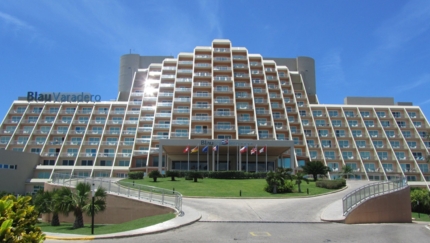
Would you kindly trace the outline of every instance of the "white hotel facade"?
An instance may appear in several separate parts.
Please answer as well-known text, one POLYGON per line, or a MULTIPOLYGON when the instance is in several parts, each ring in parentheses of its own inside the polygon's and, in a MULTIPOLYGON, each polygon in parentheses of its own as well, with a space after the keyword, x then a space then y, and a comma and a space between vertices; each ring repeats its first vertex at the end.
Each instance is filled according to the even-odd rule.
MULTIPOLYGON (((86 102, 66 101, 30 101, 21 98, 13 102, 0 127, 0 149, 14 151, 18 153, 33 153, 39 156, 32 176, 27 181, 26 191, 30 192, 52 177, 55 172, 65 176, 124 177, 131 171, 172 170, 228 170, 265 171, 280 166, 296 168, 308 161, 320 160, 332 169, 331 178, 337 178, 344 165, 352 166, 355 179, 372 180, 385 180, 403 176, 418 185, 427 186, 430 179, 429 164, 425 161, 430 152, 429 123, 420 108, 408 102, 395 103, 393 98, 379 98, 347 97, 343 105, 330 105, 320 104, 316 92, 315 69, 314 59, 308 57, 286 58, 266 58, 256 54, 250 54, 244 47, 232 47, 230 40, 214 40, 211 46, 196 47, 192 53, 179 53, 177 57, 153 57, 130 54, 120 57, 119 94, 115 101, 86 102), (191 149, 198 147, 199 153, 183 153, 188 145, 191 149), (249 153, 255 147, 259 150, 266 148, 264 152, 258 155, 249 153), (246 153, 238 151, 248 145, 246 153), (208 145, 209 151, 205 153, 201 150, 208 145), (228 145, 221 144, 222 140, 228 140, 228 145), (211 150, 218 145, 218 151, 211 150)), ((0 160, 0 170, 9 169, 15 162, 0 160)), ((26 166, 23 160, 18 166, 26 166)))

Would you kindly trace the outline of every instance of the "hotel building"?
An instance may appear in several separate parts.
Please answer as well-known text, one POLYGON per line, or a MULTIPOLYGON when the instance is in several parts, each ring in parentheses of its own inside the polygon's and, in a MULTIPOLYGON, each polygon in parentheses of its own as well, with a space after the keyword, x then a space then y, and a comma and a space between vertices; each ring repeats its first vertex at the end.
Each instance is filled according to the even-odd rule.
POLYGON ((343 166, 350 166, 353 170, 352 177, 365 180, 386 180, 403 176, 417 185, 427 186, 430 179, 429 165, 426 161, 430 149, 429 124, 421 109, 409 102, 394 102, 393 98, 346 97, 343 105, 321 105, 317 97, 314 59, 308 57, 286 58, 268 58, 249 53, 245 47, 232 47, 230 40, 214 40, 211 46, 197 46, 192 53, 179 53, 177 57, 143 56, 128 54, 121 57, 119 77, 118 96, 115 101, 98 101, 93 98, 82 101, 74 100, 72 95, 81 95, 81 100, 86 94, 71 94, 63 101, 43 96, 45 100, 29 101, 26 96, 13 102, 0 127, 0 148, 21 155, 21 161, 0 159, 0 171, 12 172, 26 166, 26 161, 22 161, 22 154, 31 154, 33 162, 27 165, 34 167, 32 176, 26 181, 26 193, 36 190, 56 172, 65 176, 124 177, 131 171, 172 170, 200 170, 204 171, 227 170, 266 171, 278 166, 298 168, 307 161, 321 161, 333 170, 329 174, 330 178, 338 178, 343 166))

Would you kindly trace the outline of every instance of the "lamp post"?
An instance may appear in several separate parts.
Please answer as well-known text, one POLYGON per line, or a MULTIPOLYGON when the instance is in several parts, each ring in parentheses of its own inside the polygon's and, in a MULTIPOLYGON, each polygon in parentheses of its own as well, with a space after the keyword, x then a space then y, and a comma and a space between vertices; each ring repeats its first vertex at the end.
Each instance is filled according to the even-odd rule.
POLYGON ((94 234, 94 212, 95 196, 95 185, 93 181, 92 188, 92 204, 91 209, 92 221, 91 230, 91 234, 94 234))

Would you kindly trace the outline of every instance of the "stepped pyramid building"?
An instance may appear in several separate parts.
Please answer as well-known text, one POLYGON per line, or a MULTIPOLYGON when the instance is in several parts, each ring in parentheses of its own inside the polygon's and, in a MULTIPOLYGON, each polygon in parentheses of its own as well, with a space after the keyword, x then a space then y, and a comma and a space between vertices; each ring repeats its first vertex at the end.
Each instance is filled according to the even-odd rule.
POLYGON ((427 186, 430 179, 429 165, 426 161, 430 148, 428 134, 430 126, 420 107, 404 102, 395 103, 393 98, 379 98, 347 97, 342 105, 320 105, 317 95, 314 59, 308 57, 286 58, 268 58, 249 53, 246 48, 232 46, 230 40, 214 40, 211 46, 196 47, 192 53, 179 53, 178 57, 126 55, 121 56, 118 95, 116 101, 100 101, 100 97, 84 93, 63 95, 31 92, 25 97, 13 102, 0 127, 0 152, 4 154, 0 160, 0 173, 7 173, 10 177, 27 167, 26 192, 37 190, 56 173, 64 176, 125 177, 130 171, 173 170, 189 170, 212 171, 222 170, 265 171, 281 166, 296 169, 308 161, 320 160, 331 168, 330 179, 339 177, 343 166, 349 165, 353 170, 352 177, 364 180, 388 180, 398 177, 405 177, 416 185, 427 186))

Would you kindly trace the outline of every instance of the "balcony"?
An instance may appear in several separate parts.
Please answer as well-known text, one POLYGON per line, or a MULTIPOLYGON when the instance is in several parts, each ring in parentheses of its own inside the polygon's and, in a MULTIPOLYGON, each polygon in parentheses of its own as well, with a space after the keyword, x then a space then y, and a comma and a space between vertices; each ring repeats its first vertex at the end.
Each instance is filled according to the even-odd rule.
POLYGON ((209 93, 193 93, 193 97, 196 98, 207 98, 211 97, 211 94, 209 93))
POLYGON ((234 112, 224 111, 218 111, 216 112, 215 113, 215 117, 235 117, 235 113, 234 112))
POLYGON ((172 120, 172 125, 176 125, 189 126, 189 120, 172 120))
POLYGON ((198 134, 205 134, 203 135, 211 134, 212 130, 210 129, 192 129, 191 132, 191 134, 195 135, 198 134))
POLYGON ((204 110, 211 109, 211 105, 209 104, 193 104, 193 109, 196 110, 200 109, 204 110))
POLYGON ((228 104, 233 105, 234 101, 235 100, 229 99, 215 99, 214 102, 216 104, 228 104))
POLYGON ((188 83, 192 82, 192 78, 177 78, 176 81, 178 83, 188 83))
POLYGON ((211 121, 212 117, 210 116, 192 116, 192 120, 195 121, 211 121))
POLYGON ((187 139, 189 137, 188 132, 174 132, 170 133, 170 135, 173 139, 173 137, 176 138, 182 138, 187 139))
POLYGON ((213 80, 215 82, 219 81, 222 82, 231 82, 232 80, 232 78, 230 77, 219 76, 215 76, 213 80))
POLYGON ((189 98, 174 98, 174 102, 177 103, 188 103, 192 100, 189 98))
POLYGON ((171 102, 160 102, 156 104, 158 105, 156 106, 161 107, 171 107, 173 103, 171 102))
POLYGON ((219 125, 215 126, 215 131, 235 131, 235 126, 222 125, 219 125))
POLYGON ((254 130, 239 130, 239 135, 247 135, 254 136, 256 135, 256 131, 254 130))
POLYGON ((170 124, 154 124, 154 129, 169 129, 170 128, 170 124))
POLYGON ((190 109, 173 109, 173 113, 178 114, 179 113, 183 113, 187 114, 190 113, 190 109))
POLYGON ((231 93, 234 91, 230 88, 215 88, 214 91, 216 93, 231 93))

